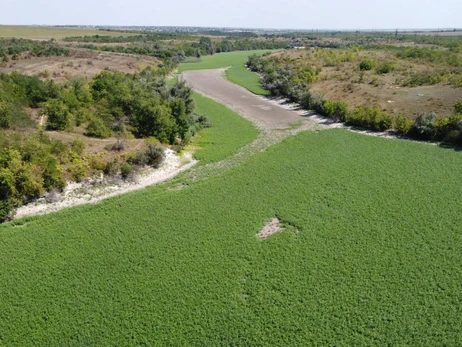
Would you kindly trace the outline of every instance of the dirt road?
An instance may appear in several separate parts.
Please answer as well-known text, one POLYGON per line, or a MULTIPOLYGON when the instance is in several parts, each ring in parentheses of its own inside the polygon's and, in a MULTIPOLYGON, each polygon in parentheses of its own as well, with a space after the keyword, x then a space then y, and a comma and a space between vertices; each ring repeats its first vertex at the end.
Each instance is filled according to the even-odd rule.
POLYGON ((255 124, 260 128, 268 130, 275 129, 285 129, 290 128, 290 124, 297 123, 304 119, 303 112, 295 112, 281 105, 274 101, 253 94, 247 90, 235 84, 228 81, 224 78, 224 73, 225 69, 216 69, 212 70, 208 70, 188 71, 183 73, 183 79, 197 91, 223 104, 232 109, 255 124))

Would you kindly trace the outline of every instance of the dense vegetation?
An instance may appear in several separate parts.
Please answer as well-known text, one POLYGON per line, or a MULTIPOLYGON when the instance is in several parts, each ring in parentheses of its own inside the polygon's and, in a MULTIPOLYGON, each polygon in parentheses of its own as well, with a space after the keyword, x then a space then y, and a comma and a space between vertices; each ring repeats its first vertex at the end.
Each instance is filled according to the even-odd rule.
MULTIPOLYGON (((328 100, 321 95, 317 95, 309 88, 313 83, 323 78, 320 74, 323 68, 319 66, 311 66, 308 61, 282 59, 276 56, 264 56, 251 55, 248 60, 247 65, 251 70, 262 74, 262 85, 275 97, 287 97, 290 101, 298 103, 307 110, 313 110, 318 113, 353 126, 379 131, 393 129, 401 134, 424 140, 441 141, 448 144, 462 145, 462 115, 457 103, 454 107, 454 114, 438 117, 433 113, 421 112, 414 123, 406 115, 400 114, 393 116, 376 107, 358 107, 351 109, 344 101, 328 100)), ((355 62, 358 58, 358 53, 353 50, 335 52, 326 50, 318 50, 311 54, 318 58, 323 66, 334 66, 339 62, 355 62)), ((374 61, 366 59, 361 61, 358 66, 362 73, 375 68, 377 74, 387 74, 395 68, 392 63, 377 65, 374 61)), ((399 54, 412 56, 409 50, 405 49, 399 54)), ((430 59, 431 55, 422 54, 421 59, 430 59)), ((422 50, 426 53, 426 49, 414 49, 414 51, 422 50)))
POLYGON ((2 203, 0 207, 0 220, 7 218, 12 208, 39 196, 46 191, 63 188, 67 179, 79 181, 89 176, 101 173, 114 174, 127 165, 151 165, 152 150, 148 147, 146 153, 139 153, 133 156, 121 156, 109 161, 103 159, 104 154, 98 155, 82 155, 84 144, 79 140, 66 144, 52 139, 40 132, 35 132, 35 124, 28 115, 30 109, 38 108, 37 113, 46 119, 45 129, 50 130, 65 131, 79 127, 84 128, 87 136, 103 138, 113 136, 117 139, 110 149, 120 151, 124 149, 125 141, 131 137, 154 138, 159 142, 182 146, 188 143, 195 132, 211 125, 206 116, 194 115, 194 101, 192 97, 192 90, 183 83, 177 83, 171 88, 166 85, 165 79, 149 68, 135 75, 103 72, 89 82, 84 79, 75 79, 63 85, 59 85, 50 80, 46 81, 14 72, 10 74, 0 74, 0 125, 3 129, 0 133, 0 137, 2 150, 0 154, 0 196, 2 203))
POLYGON ((213 179, 172 191, 166 186, 152 188, 106 201, 100 204, 74 208, 48 216, 19 220, 0 228, 0 343, 7 345, 268 345, 457 345, 462 338, 460 327, 462 300, 460 209, 461 184, 447 177, 459 177, 462 160, 458 152, 420 144, 358 135, 342 130, 331 130, 318 133, 303 133, 254 157, 246 164, 213 179), (259 242, 254 235, 275 215, 287 226, 285 231, 259 242))

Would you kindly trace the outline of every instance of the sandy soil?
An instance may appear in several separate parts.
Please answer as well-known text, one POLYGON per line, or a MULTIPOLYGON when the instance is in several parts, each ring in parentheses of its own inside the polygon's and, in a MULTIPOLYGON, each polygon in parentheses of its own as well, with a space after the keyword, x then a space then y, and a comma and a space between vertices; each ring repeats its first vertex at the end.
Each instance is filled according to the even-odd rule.
POLYGON ((54 202, 49 203, 43 198, 34 203, 29 204, 17 209, 14 218, 21 218, 27 216, 46 214, 70 207, 84 204, 97 203, 105 199, 129 192, 141 189, 167 180, 172 178, 195 165, 197 161, 193 159, 191 152, 187 152, 178 157, 174 151, 166 149, 166 159, 163 165, 157 169, 148 169, 140 173, 130 181, 114 180, 101 179, 83 183, 69 183, 65 190, 60 196, 55 197, 54 202))

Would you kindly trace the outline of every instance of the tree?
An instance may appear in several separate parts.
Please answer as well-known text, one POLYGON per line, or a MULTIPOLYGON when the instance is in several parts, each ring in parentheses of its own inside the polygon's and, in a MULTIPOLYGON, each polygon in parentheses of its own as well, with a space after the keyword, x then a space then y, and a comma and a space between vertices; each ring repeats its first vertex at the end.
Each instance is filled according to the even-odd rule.
POLYGON ((43 104, 41 111, 41 114, 48 117, 47 125, 47 129, 52 130, 66 130, 72 126, 72 115, 70 114, 68 106, 61 100, 56 99, 52 99, 43 104))

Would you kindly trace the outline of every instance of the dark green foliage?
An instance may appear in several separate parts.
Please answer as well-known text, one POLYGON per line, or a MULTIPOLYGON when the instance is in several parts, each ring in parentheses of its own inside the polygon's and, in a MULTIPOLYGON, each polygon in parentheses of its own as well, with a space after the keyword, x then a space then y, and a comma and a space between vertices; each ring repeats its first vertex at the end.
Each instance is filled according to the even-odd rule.
POLYGON ((387 62, 389 63, 385 63, 377 67, 376 72, 379 74, 386 74, 391 72, 394 71, 395 67, 394 67, 393 63, 387 62))
POLYGON ((458 101, 454 106, 454 114, 458 115, 462 115, 462 101, 458 101))
POLYGON ((1 102, 0 100, 0 127, 4 128, 8 128, 11 126, 12 122, 12 116, 11 105, 10 105, 5 102, 1 102))
POLYGON ((359 65, 361 71, 368 71, 374 69, 376 65, 376 62, 369 60, 363 60, 362 62, 361 60, 360 67, 359 65))
POLYGON ((107 138, 111 136, 112 135, 112 131, 107 127, 103 120, 103 119, 97 117, 93 117, 90 121, 86 129, 85 135, 91 137, 103 138, 107 138))

